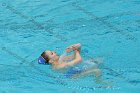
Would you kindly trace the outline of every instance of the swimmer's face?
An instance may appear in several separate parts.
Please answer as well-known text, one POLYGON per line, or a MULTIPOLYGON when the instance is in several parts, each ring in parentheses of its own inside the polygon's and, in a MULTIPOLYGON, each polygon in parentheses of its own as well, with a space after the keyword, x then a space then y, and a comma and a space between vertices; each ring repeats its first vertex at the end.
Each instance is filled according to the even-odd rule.
MULTIPOLYGON (((48 56, 51 61, 57 61, 59 58, 58 54, 56 52, 47 50, 46 52, 45 50, 46 55, 48 56)), ((49 63, 51 63, 50 61, 49 63)))

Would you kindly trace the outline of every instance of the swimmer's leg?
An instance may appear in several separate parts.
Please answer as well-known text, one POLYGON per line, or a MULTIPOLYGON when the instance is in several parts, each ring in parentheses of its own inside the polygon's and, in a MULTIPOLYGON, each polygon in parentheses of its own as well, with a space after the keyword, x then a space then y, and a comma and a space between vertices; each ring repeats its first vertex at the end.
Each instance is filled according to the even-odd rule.
POLYGON ((94 75, 97 82, 98 81, 99 81, 101 77, 101 70, 97 68, 90 68, 80 73, 76 74, 74 74, 71 78, 75 79, 80 77, 84 77, 90 75, 94 75))
POLYGON ((102 72, 99 68, 95 67, 97 68, 93 67, 95 68, 90 68, 78 74, 75 74, 70 78, 75 79, 82 77, 88 76, 91 75, 89 76, 93 75, 95 77, 95 81, 97 84, 101 84, 106 85, 101 87, 112 87, 112 82, 103 80, 102 77, 102 72))
POLYGON ((91 62, 93 62, 99 65, 103 64, 103 58, 102 57, 98 57, 96 58, 92 58, 88 60, 91 62))
POLYGON ((102 71, 98 68, 94 68, 91 72, 95 77, 95 82, 98 84, 102 84, 109 88, 110 87, 112 87, 112 82, 111 81, 107 81, 102 79, 102 71))

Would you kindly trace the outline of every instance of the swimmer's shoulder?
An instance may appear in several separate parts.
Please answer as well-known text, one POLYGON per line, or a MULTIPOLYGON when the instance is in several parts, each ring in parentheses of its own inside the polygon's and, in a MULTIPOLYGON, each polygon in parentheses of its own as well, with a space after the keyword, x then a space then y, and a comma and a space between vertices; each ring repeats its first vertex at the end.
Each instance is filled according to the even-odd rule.
POLYGON ((55 70, 59 70, 65 68, 67 66, 66 62, 62 62, 58 64, 53 66, 54 71, 55 70))

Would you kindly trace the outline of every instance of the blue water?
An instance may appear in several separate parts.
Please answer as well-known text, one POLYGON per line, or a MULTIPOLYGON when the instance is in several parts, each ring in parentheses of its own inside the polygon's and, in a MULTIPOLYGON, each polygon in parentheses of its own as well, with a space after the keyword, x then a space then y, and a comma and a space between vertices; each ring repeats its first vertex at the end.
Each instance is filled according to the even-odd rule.
POLYGON ((140 89, 140 47, 140 0, 12 0, 0 0, 0 66, 0 93, 56 93, 60 93, 64 92, 69 93, 123 93, 133 93, 131 92, 139 93, 140 89), (78 42, 82 44, 82 56, 86 58, 91 58, 100 57, 104 58, 104 68, 102 68, 102 77, 106 80, 113 81, 112 88, 100 88, 100 86, 94 82, 94 77, 90 76, 73 80, 63 77, 63 74, 52 71, 49 66, 39 65, 37 63, 37 59, 41 52, 45 50, 54 50, 60 54, 64 51, 65 47, 78 42))

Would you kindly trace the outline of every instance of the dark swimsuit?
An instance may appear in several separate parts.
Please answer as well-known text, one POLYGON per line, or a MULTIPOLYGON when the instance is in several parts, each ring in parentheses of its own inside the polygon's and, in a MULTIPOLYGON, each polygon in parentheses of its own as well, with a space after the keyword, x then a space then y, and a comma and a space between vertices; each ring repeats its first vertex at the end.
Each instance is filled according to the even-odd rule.
POLYGON ((83 69, 76 69, 72 67, 72 68, 69 69, 64 76, 67 78, 71 78, 73 75, 78 74, 79 74, 85 70, 83 69))

